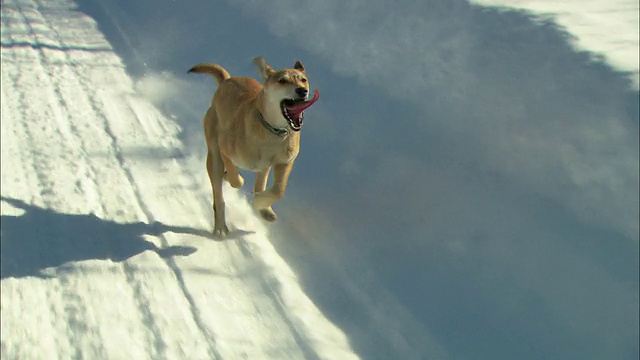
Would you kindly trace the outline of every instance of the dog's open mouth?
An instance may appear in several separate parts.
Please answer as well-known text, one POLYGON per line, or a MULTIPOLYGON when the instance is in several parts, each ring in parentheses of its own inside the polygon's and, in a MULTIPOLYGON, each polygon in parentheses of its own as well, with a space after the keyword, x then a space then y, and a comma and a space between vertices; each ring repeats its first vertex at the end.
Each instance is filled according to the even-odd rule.
POLYGON ((312 99, 308 100, 301 99, 297 100, 287 99, 283 100, 280 105, 283 116, 287 119, 291 129, 294 131, 298 131, 302 128, 303 116, 303 112, 314 103, 318 100, 319 96, 319 92, 317 89, 314 91, 314 95, 312 99))

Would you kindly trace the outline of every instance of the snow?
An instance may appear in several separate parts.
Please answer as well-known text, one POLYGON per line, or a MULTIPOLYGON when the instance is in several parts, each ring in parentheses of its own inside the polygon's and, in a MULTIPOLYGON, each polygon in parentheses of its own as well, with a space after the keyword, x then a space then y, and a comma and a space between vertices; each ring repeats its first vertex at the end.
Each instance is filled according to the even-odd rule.
POLYGON ((177 2, 166 0, 8 0, 2 2, 1 165, 0 359, 445 359, 603 359, 638 358, 638 2, 445 0, 388 2, 382 1, 177 2), (250 59, 263 55, 276 69, 303 60, 313 88, 319 88, 323 98, 306 111, 301 153, 292 174, 286 197, 275 205, 280 222, 267 225, 257 218, 248 201, 250 189, 224 188, 229 222, 237 228, 225 242, 212 240, 211 194, 206 176, 201 121, 215 87, 211 78, 185 74, 193 64, 210 61, 222 64, 234 75, 257 76, 250 59))
POLYGON ((575 46, 581 50, 591 51, 605 58, 607 62, 624 71, 630 72, 636 89, 639 85, 640 49, 640 5, 637 1, 631 0, 602 1, 596 0, 566 0, 561 2, 548 0, 542 1, 486 0, 473 0, 473 2, 487 6, 496 6, 506 8, 525 9, 541 16, 553 18, 557 23, 563 26, 574 36, 575 46))
POLYGON ((256 218, 244 197, 228 188, 231 221, 241 229, 232 241, 214 242, 208 230, 211 213, 207 191, 180 162, 183 152, 176 125, 134 92, 133 83, 124 70, 122 62, 96 28, 95 22, 66 1, 41 3, 24 1, 3 3, 2 14, 2 358, 110 358, 232 359, 243 358, 356 358, 344 334, 325 318, 306 296, 286 263, 275 254, 266 229, 256 218))

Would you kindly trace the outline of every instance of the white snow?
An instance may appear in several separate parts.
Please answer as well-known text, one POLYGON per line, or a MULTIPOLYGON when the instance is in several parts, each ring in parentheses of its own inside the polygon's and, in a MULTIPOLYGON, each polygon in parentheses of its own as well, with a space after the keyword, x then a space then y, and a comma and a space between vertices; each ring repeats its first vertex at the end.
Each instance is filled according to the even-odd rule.
POLYGON ((593 1, 430 0, 424 1, 299 0, 235 2, 177 2, 169 0, 3 0, 1 30, 0 142, 1 212, 0 359, 389 359, 638 358, 638 156, 637 151, 638 3, 627 0, 593 1), (229 223, 237 228, 225 242, 212 240, 211 194, 204 166, 201 119, 215 87, 212 80, 183 74, 194 62, 213 61, 227 66, 233 75, 248 75, 251 57, 264 55, 276 68, 300 58, 323 95, 306 117, 303 147, 285 199, 278 203, 279 223, 266 225, 255 215, 247 199, 249 190, 224 189, 229 223))
POLYGON ((631 72, 636 90, 639 86, 640 48, 640 3, 635 0, 565 0, 561 1, 549 0, 472 0, 472 2, 487 6, 495 6, 507 8, 528 10, 538 15, 552 18, 574 36, 575 45, 578 49, 591 51, 605 58, 607 62, 621 70, 631 72))
POLYGON ((211 215, 209 191, 198 175, 191 173, 181 165, 182 144, 177 138, 179 127, 136 93, 122 63, 90 18, 76 10, 72 1, 35 2, 22 0, 2 3, 2 266, 1 301, 2 359, 136 359, 157 358, 180 359, 271 359, 298 358, 341 359, 357 358, 343 332, 330 322, 304 293, 289 266, 274 252, 266 228, 254 215, 244 196, 232 189, 226 188, 231 223, 246 232, 237 232, 230 241, 216 242, 209 237, 211 215))

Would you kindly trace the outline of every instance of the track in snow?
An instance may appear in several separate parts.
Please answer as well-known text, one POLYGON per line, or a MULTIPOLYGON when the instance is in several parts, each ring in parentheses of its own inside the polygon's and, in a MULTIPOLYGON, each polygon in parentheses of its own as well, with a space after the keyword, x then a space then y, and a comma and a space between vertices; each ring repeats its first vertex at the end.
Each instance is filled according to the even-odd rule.
POLYGON ((98 31, 93 20, 74 10, 72 2, 6 1, 2 7, 2 358, 171 358, 175 359, 298 358, 356 358, 344 334, 323 317, 298 286, 295 277, 266 240, 266 231, 240 194, 227 188, 230 219, 242 230, 234 241, 214 242, 208 237, 211 217, 209 199, 201 180, 185 170, 179 162, 184 157, 178 137, 179 128, 147 102, 137 96, 121 62, 98 31))

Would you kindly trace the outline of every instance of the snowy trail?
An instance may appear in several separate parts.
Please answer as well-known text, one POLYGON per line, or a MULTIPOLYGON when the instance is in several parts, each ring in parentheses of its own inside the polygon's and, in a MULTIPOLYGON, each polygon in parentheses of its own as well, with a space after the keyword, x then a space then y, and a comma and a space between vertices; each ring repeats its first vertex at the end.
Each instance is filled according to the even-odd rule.
POLYGON ((101 0, 3 0, 1 26, 0 215, 0 359, 477 359, 638 358, 637 193, 637 95, 628 76, 637 78, 637 5, 628 1, 522 4, 508 0, 445 0, 360 3, 355 1, 252 3, 101 0), (294 55, 304 61, 324 96, 310 116, 300 157, 277 225, 264 225, 255 215, 244 192, 225 187, 228 221, 239 229, 225 242, 211 240, 211 194, 204 165, 201 119, 215 86, 212 78, 190 77, 183 72, 197 61, 216 61, 238 75, 254 74, 250 59, 263 54, 276 66, 288 65, 294 55), (400 114, 413 131, 386 120, 400 114), (400 64, 403 73, 385 71, 400 64))
POLYGON ((214 242, 208 237, 211 217, 208 189, 179 163, 183 155, 177 126, 134 92, 132 81, 126 74, 122 63, 96 28, 93 20, 74 10, 75 5, 67 1, 5 1, 2 7, 2 278, 1 289, 2 329, 2 357, 7 359, 72 358, 144 359, 149 358, 190 359, 284 358, 331 359, 356 358, 345 335, 321 314, 297 283, 295 276, 270 245, 265 227, 260 223, 241 194, 226 188, 230 220, 241 230, 232 241, 214 242))

